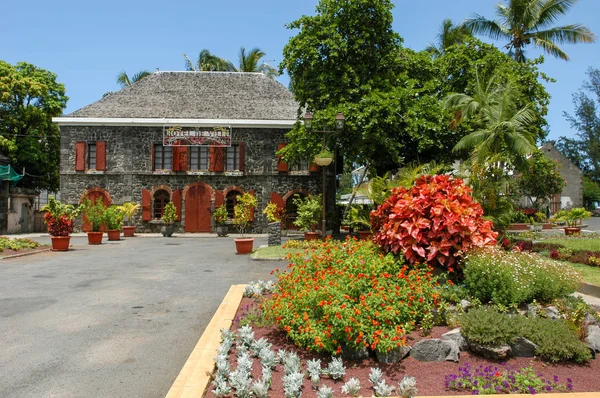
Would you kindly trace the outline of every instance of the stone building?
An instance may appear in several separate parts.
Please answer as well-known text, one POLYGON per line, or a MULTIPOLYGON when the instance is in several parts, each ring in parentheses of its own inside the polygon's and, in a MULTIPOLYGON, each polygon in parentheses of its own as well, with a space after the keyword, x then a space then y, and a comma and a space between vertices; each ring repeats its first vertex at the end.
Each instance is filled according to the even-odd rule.
POLYGON ((320 193, 321 174, 319 169, 307 163, 287 165, 275 153, 285 145, 285 135, 296 123, 298 106, 290 92, 281 84, 259 73, 201 72, 157 72, 132 85, 68 115, 54 119, 61 131, 61 174, 60 190, 63 203, 78 204, 86 197, 94 200, 100 196, 107 205, 132 201, 142 204, 141 216, 135 221, 139 231, 156 231, 166 202, 173 202, 178 210, 178 230, 188 232, 209 232, 214 230, 213 210, 224 203, 232 216, 237 195, 246 192, 254 194, 258 199, 253 232, 265 231, 267 222, 262 211, 269 201, 285 206, 292 220, 294 215, 292 197, 296 194, 320 193), (178 140, 171 147, 172 131, 178 140))
POLYGON ((552 214, 563 208, 583 207, 583 175, 580 169, 561 153, 557 149, 552 142, 547 142, 539 149, 549 158, 556 161, 560 165, 559 169, 561 176, 565 179, 566 184, 561 193, 553 198, 551 204, 551 210, 552 214))

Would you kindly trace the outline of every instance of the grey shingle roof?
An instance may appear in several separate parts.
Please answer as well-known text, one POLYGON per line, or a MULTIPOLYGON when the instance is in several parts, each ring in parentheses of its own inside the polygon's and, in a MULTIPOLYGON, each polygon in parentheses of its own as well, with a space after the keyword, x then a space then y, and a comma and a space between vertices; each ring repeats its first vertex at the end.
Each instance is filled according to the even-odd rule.
POLYGON ((289 90, 280 83, 260 73, 216 72, 157 72, 131 85, 100 100, 65 116, 70 117, 101 118, 170 118, 193 119, 238 119, 261 120, 292 120, 296 118, 298 106, 289 90))

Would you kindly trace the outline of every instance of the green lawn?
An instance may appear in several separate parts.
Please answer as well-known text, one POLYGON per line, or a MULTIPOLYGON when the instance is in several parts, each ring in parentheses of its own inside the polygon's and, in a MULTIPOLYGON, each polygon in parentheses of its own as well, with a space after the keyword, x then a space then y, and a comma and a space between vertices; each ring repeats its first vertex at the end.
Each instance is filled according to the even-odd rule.
POLYGON ((583 250, 596 251, 600 251, 600 238, 582 238, 584 237, 576 238, 568 238, 555 238, 543 239, 544 242, 560 244, 568 248, 576 251, 583 250))
POLYGON ((582 264, 570 263, 577 271, 581 273, 583 278, 586 283, 595 285, 600 286, 600 267, 594 267, 582 264))
POLYGON ((291 249, 287 248, 285 249, 280 246, 271 246, 269 247, 262 247, 256 250, 253 254, 253 258, 258 259, 285 259, 288 253, 295 253, 301 250, 299 249, 291 249))

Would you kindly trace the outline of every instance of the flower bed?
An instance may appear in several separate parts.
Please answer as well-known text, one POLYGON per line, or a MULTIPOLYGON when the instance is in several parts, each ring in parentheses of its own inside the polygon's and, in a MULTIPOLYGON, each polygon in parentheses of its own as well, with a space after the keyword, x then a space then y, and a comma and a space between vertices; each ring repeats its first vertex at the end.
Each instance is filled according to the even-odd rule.
POLYGON ((12 239, 4 236, 0 236, 0 253, 5 256, 8 255, 23 253, 32 251, 38 248, 40 244, 36 242, 26 238, 16 238, 12 239))

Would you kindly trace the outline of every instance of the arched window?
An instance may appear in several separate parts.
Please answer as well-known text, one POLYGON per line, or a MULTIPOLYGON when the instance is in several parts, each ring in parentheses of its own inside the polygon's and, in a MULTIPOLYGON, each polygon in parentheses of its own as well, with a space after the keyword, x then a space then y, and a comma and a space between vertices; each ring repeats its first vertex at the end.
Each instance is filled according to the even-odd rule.
POLYGON ((236 190, 232 190, 227 193, 225 203, 229 218, 232 219, 234 218, 234 208, 237 203, 237 196, 241 195, 241 192, 240 192, 236 190))
POLYGON ((162 218, 166 204, 170 202, 170 197, 169 193, 165 190, 157 190, 154 194, 153 201, 154 205, 153 206, 153 218, 158 219, 162 218))

